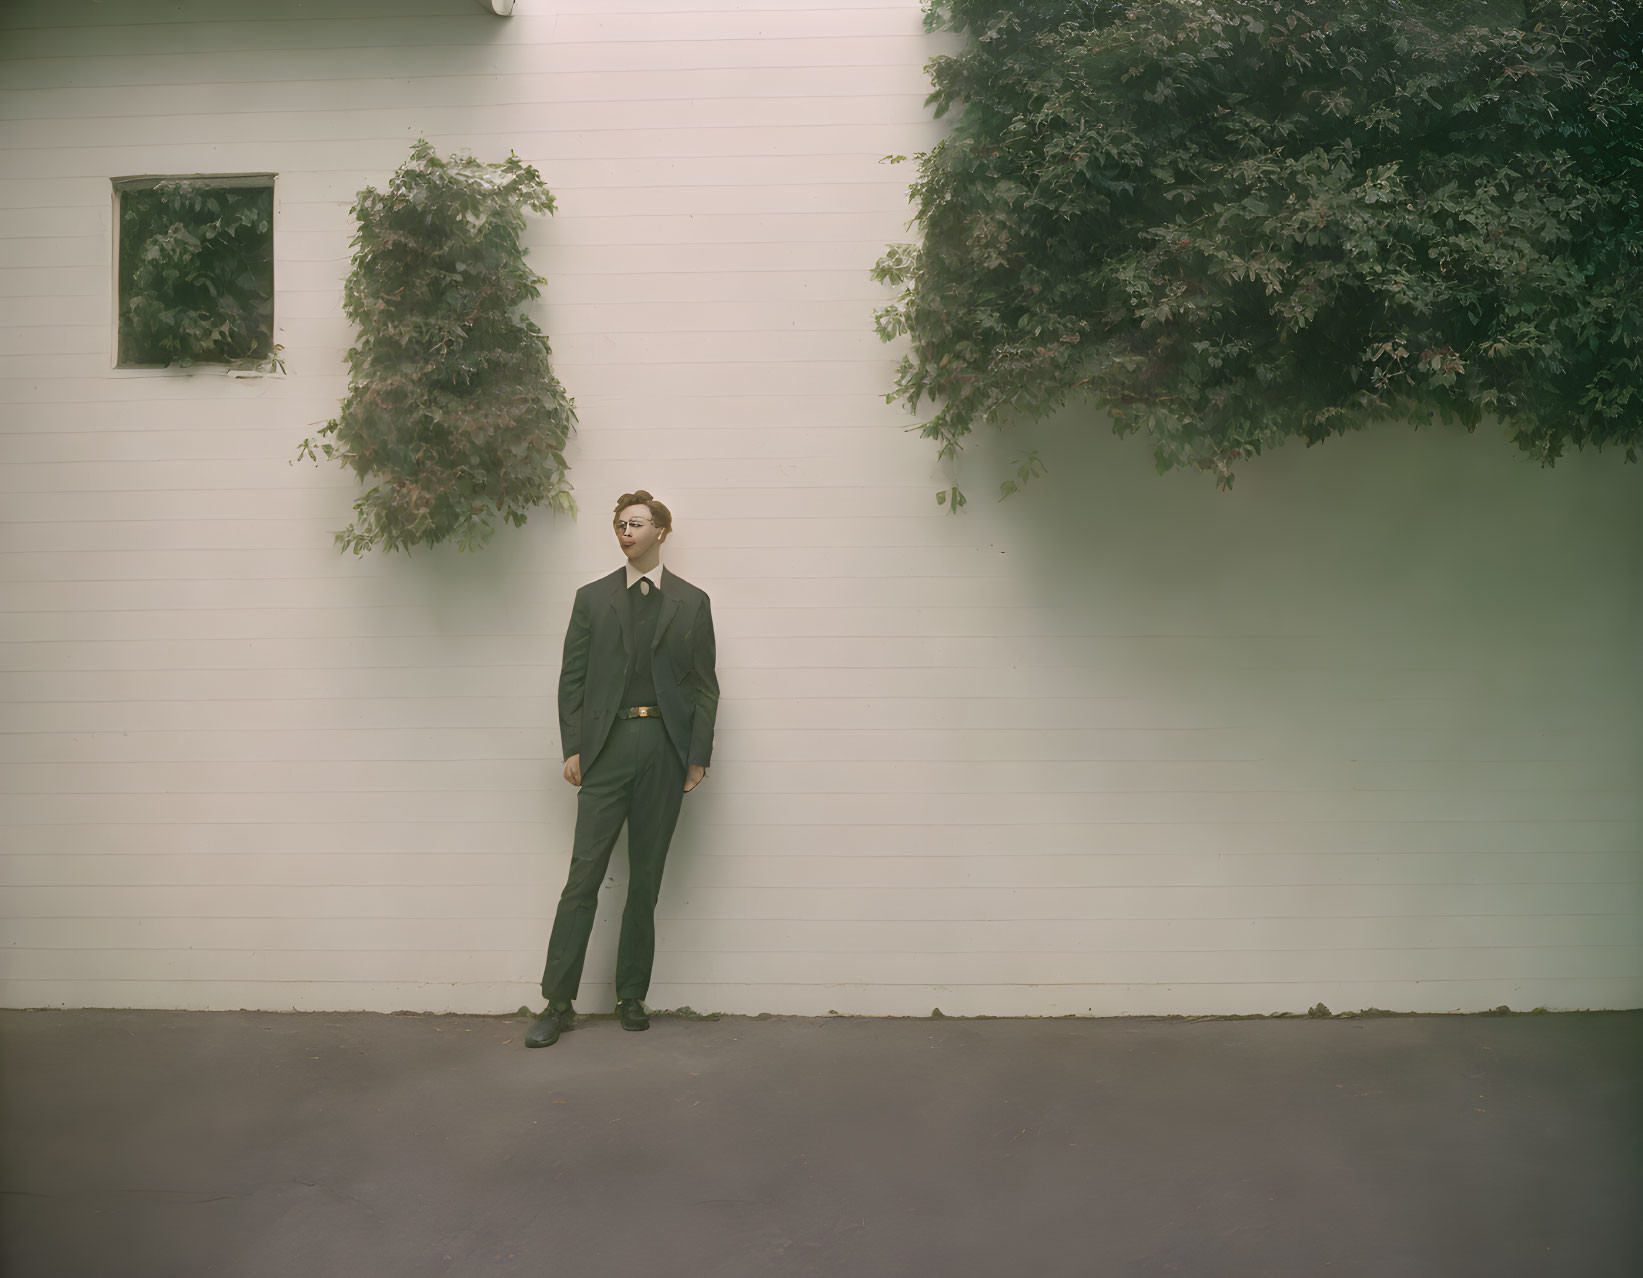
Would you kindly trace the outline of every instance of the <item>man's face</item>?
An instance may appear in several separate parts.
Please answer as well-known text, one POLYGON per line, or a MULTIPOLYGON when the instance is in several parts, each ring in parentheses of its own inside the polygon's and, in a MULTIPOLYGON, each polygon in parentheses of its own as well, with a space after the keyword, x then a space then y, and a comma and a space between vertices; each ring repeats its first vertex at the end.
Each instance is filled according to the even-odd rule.
POLYGON ((623 509, 615 518, 618 525, 616 533, 624 554, 631 562, 643 559, 655 546, 666 539, 667 533, 656 528, 648 506, 637 504, 623 509))

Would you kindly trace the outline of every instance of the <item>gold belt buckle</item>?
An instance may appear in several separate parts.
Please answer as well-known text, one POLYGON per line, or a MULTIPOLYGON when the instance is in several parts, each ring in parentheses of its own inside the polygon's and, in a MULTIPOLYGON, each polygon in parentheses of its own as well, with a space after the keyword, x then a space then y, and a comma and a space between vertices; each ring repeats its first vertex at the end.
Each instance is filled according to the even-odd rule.
POLYGON ((650 713, 650 707, 647 706, 635 707, 636 711, 637 717, 649 717, 650 713))

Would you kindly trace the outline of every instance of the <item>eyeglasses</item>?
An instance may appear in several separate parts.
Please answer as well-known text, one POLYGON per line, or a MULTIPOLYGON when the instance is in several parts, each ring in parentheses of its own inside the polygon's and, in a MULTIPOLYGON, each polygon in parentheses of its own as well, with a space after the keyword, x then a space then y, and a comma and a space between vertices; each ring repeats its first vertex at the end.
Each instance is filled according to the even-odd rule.
POLYGON ((615 530, 619 533, 625 532, 629 528, 637 529, 645 526, 649 526, 653 521, 643 520, 619 520, 614 523, 615 530))

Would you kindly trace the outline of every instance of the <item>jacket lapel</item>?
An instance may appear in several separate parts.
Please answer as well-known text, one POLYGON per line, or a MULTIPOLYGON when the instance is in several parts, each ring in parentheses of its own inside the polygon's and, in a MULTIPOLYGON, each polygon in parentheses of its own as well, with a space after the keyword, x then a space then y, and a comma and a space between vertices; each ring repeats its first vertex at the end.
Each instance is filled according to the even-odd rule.
POLYGON ((650 651, 654 654, 670 622, 679 610, 681 599, 671 573, 663 570, 660 575, 660 589, 663 597, 661 607, 650 651))
POLYGON ((625 585, 626 569, 619 569, 607 579, 611 582, 609 603, 618 620, 622 642, 625 651, 631 654, 633 647, 631 610, 628 603, 625 585))

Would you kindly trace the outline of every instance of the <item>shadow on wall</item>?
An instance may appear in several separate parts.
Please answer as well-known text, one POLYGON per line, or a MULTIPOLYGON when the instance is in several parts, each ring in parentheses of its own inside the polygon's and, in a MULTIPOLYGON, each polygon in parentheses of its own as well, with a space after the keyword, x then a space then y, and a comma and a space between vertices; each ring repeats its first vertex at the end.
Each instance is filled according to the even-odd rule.
MULTIPOLYGON (((1470 945, 1474 886, 1486 885, 1481 913, 1590 908, 1591 888, 1533 885, 1550 872, 1517 854, 1620 851, 1627 824, 1643 817, 1635 780, 1643 771, 1643 470, 1613 453, 1573 455, 1544 470, 1517 453, 1496 429, 1382 427, 1306 448, 1294 445, 1248 463, 1229 493, 1195 471, 1157 475, 1146 440, 1114 438, 1104 422, 1079 425, 1070 415, 1014 433, 977 438, 962 466, 971 506, 1014 559, 1022 603, 1048 612, 1067 696, 1085 698, 1088 725, 1186 729, 1140 736, 1157 769, 1129 774, 1156 793, 1137 797, 1160 847, 1202 852, 1363 853, 1337 875, 1328 860, 1216 858, 1199 887, 1312 882, 1288 904, 1259 911, 1353 915, 1353 945, 1397 948, 1425 916, 1449 914, 1447 945, 1470 945), (1012 458, 1038 447, 1051 473, 1003 504, 990 501, 1012 458), (1546 893, 1588 902, 1560 907, 1546 893)), ((1250 917, 1240 942, 1253 950, 1335 945, 1334 938, 1291 918, 1250 917)), ((1114 825, 1091 850, 1119 850, 1132 835, 1114 825)), ((1086 775, 1100 788, 1109 765, 1093 759, 1086 775)))
POLYGON ((1574 454, 1545 470, 1516 453, 1497 428, 1378 428, 1307 448, 1295 444, 1251 461, 1228 493, 1197 472, 1156 473, 1147 440, 1115 438, 1103 420, 1080 425, 1070 414, 1005 436, 993 431, 976 439, 963 464, 971 505, 1016 561, 1017 591, 1025 606, 1053 610, 1052 660, 1065 669, 1067 696, 1136 696, 1151 723, 1229 729, 1227 757, 1246 760, 1245 787, 1285 792, 1280 805, 1296 819, 1483 820, 1616 815, 1643 768, 1643 490, 1643 470, 1613 453, 1574 454), (1001 504, 990 501, 1010 460, 1038 447, 1050 474, 1001 504))
POLYGON ((1470 436, 1457 427, 1384 426, 1307 448, 1294 443, 1246 463, 1229 493, 1198 472, 1156 473, 1146 439, 1116 439, 1103 418, 1079 422, 1071 413, 1006 436, 996 431, 978 438, 965 463, 974 507, 1022 449, 1039 447, 1051 473, 998 507, 1047 589, 1076 568, 1095 617, 1102 597, 1124 602, 1126 618, 1107 617, 1128 631, 1138 622, 1172 633, 1373 636, 1395 644, 1408 635, 1487 636, 1493 646, 1520 634, 1580 641, 1636 635, 1643 581, 1643 467, 1625 465, 1615 452, 1568 455, 1549 471, 1524 458, 1490 425, 1470 436))
MULTIPOLYGON (((479 551, 460 551, 454 541, 433 547, 417 546, 410 554, 373 552, 396 600, 415 608, 431 631, 446 639, 520 634, 526 625, 520 606, 528 589, 530 527, 524 530, 500 527, 490 543, 479 551)), ((563 541, 570 521, 557 521, 545 507, 533 513, 532 523, 539 522, 563 541)))

